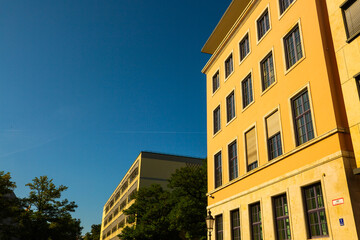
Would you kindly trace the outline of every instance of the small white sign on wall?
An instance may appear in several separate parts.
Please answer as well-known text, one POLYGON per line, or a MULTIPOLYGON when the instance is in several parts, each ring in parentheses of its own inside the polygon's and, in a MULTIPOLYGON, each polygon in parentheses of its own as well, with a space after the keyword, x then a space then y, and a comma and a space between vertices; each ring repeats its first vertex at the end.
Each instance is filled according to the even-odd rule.
POLYGON ((344 198, 338 198, 340 199, 336 199, 332 200, 332 205, 334 206, 344 204, 344 198))

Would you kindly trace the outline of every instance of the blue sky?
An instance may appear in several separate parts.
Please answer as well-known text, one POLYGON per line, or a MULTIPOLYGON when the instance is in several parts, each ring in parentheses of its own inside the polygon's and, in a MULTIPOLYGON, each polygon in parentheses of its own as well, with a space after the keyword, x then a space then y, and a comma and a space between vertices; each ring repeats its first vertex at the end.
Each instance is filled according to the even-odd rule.
POLYGON ((139 0, 66 0, 57 1, 43 0, 13 0, 0 3, 0 170, 9 171, 18 187, 15 194, 23 198, 29 191, 24 185, 37 176, 46 175, 53 179, 56 185, 62 184, 70 187, 63 196, 79 205, 74 217, 81 219, 84 233, 90 230, 91 225, 101 222, 102 207, 141 150, 198 157, 206 157, 206 120, 205 77, 200 71, 210 56, 199 52, 231 1, 200 0, 196 1, 186 0, 179 2, 160 0, 149 1, 139 0))

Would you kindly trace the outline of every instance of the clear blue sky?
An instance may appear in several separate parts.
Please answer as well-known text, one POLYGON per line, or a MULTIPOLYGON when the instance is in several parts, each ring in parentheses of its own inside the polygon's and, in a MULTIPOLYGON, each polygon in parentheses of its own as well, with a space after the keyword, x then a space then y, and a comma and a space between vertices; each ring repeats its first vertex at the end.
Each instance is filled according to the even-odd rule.
POLYGON ((205 78, 201 70, 210 56, 199 52, 231 1, 199 0, 186 0, 178 2, 163 0, 146 1, 142 0, 12 0, 1 1, 0 16, 0 170, 9 171, 17 185, 16 195, 23 197, 29 192, 24 185, 37 176, 48 175, 57 185, 62 184, 70 187, 63 196, 79 205, 74 217, 81 219, 84 233, 90 230, 90 226, 101 222, 102 207, 141 150, 206 158, 206 119, 205 78))

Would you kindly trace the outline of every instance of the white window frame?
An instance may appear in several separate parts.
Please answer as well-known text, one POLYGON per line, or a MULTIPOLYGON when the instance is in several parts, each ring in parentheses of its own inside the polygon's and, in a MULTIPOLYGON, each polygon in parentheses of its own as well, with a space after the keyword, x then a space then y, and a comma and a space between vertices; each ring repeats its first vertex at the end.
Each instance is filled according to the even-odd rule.
POLYGON ((275 85, 276 85, 277 81, 277 73, 276 69, 275 56, 274 47, 272 47, 271 50, 266 53, 261 59, 258 64, 259 68, 260 86, 260 96, 264 95, 266 93, 275 85), (274 76, 274 82, 270 85, 264 90, 262 90, 263 88, 263 81, 262 77, 261 64, 262 62, 271 52, 273 60, 274 76))
POLYGON ((272 28, 271 20, 270 5, 271 4, 267 4, 265 8, 261 12, 256 19, 255 22, 256 37, 257 45, 268 35, 272 28), (258 21, 263 14, 264 14, 266 10, 268 11, 269 19, 269 28, 267 32, 259 39, 258 32, 258 21))
POLYGON ((283 58, 284 74, 285 76, 291 71, 298 65, 306 58, 305 51, 305 47, 303 39, 302 28, 300 19, 297 20, 299 21, 297 21, 289 27, 285 34, 283 35, 281 39, 281 43, 283 54, 283 58), (288 69, 287 70, 286 56, 286 52, 284 44, 284 40, 287 35, 297 26, 295 25, 298 25, 300 38, 302 50, 302 58, 301 58, 288 69))

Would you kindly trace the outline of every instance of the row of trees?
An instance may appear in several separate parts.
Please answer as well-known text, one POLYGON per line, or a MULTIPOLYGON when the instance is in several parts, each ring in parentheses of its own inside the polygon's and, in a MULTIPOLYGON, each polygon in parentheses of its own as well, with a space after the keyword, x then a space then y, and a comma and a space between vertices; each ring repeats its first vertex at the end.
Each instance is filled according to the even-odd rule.
POLYGON ((71 214, 78 207, 74 202, 70 202, 66 199, 61 200, 62 192, 66 190, 66 186, 61 185, 57 187, 47 176, 43 176, 34 178, 31 183, 26 184, 30 189, 29 195, 22 199, 16 197, 14 193, 16 186, 15 182, 11 181, 10 173, 5 173, 0 170, 0 239, 5 240, 21 239, 28 240, 76 240, 81 238, 81 231, 80 220, 72 217, 71 214))
MULTIPOLYGON (((207 186, 206 171, 206 160, 202 166, 185 167, 177 170, 169 180, 168 188, 164 189, 159 185, 153 185, 149 187, 140 189, 135 196, 135 203, 124 212, 128 217, 128 222, 136 224, 126 226, 118 237, 123 240, 148 240, 152 239, 163 240, 201 240, 206 239, 206 226, 205 222, 207 201, 206 196, 207 186)), ((14 193, 16 185, 11 179, 10 173, 0 172, 0 240, 76 240, 81 239, 81 231, 80 220, 74 218, 70 215, 78 207, 75 203, 61 197, 67 187, 62 185, 57 186, 47 176, 35 177, 31 183, 26 184, 30 189, 29 195, 24 198, 17 198, 14 193)), ((85 234, 83 240, 100 240, 101 224, 91 226, 91 232, 85 234)))
POLYGON ((160 185, 153 185, 139 190, 136 195, 134 204, 129 207, 125 212, 128 217, 128 221, 135 224, 125 227, 119 237, 121 240, 147 240, 151 239, 164 240, 182 240, 186 239, 191 240, 201 240, 206 239, 206 226, 205 222, 207 201, 206 197, 207 185, 206 165, 204 160, 204 164, 200 167, 193 166, 179 169, 173 174, 169 181, 168 190, 163 189, 160 185))

